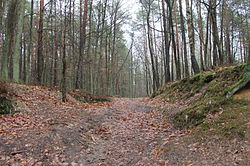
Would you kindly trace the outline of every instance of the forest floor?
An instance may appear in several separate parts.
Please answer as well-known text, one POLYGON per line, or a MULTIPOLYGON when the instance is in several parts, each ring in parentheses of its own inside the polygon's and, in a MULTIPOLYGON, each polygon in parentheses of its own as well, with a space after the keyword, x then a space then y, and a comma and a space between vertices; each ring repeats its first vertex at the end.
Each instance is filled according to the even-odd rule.
POLYGON ((185 105, 166 103, 159 100, 151 100, 147 98, 132 99, 124 98, 113 98, 112 102, 87 104, 71 100, 67 103, 62 103, 60 100, 61 96, 59 91, 53 90, 44 87, 34 86, 18 85, 12 84, 16 90, 16 109, 21 112, 13 115, 0 115, 0 165, 27 166, 38 165, 49 166, 147 166, 154 166, 209 165, 229 165, 249 165, 250 161, 250 149, 249 142, 242 140, 222 140, 215 137, 210 137, 205 139, 199 138, 193 135, 191 130, 179 130, 173 127, 170 121, 161 110, 166 109, 173 113, 185 107, 185 105))

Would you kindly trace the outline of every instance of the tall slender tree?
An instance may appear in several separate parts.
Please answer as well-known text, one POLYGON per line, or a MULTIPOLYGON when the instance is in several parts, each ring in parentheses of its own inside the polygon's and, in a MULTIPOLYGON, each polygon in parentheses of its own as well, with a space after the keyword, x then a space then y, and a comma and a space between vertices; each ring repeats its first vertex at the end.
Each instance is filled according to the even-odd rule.
POLYGON ((170 80, 170 66, 169 68, 170 60, 170 56, 169 52, 170 46, 169 36, 167 30, 167 25, 166 21, 167 21, 166 15, 165 4, 164 0, 162 0, 162 11, 163 27, 164 31, 163 33, 164 37, 165 58, 166 59, 165 62, 165 83, 169 82, 170 80))
POLYGON ((19 62, 20 58, 19 54, 20 44, 20 40, 23 26, 24 10, 25 1, 23 0, 19 1, 15 0, 11 0, 9 3, 7 19, 7 23, 6 42, 6 49, 5 53, 6 53, 3 57, 3 78, 5 79, 9 78, 8 79, 16 81, 19 81, 19 62), (8 77, 7 75, 8 72, 8 77))
POLYGON ((200 72, 199 66, 196 59, 195 52, 195 36, 194 32, 193 15, 193 0, 191 0, 191 6, 189 0, 186 0, 186 9, 187 7, 186 11, 187 15, 188 33, 189 39, 190 51, 192 67, 194 73, 196 74, 200 72))
POLYGON ((43 31, 44 27, 44 11, 45 9, 44 4, 44 0, 40 0, 40 7, 39 20, 38 35, 37 52, 38 59, 37 64, 37 82, 41 84, 42 82, 42 78, 44 70, 44 55, 43 51, 44 43, 43 37, 44 39, 44 33, 43 35, 44 29, 43 31))
POLYGON ((186 35, 184 19, 183 12, 182 4, 182 0, 179 0, 179 4, 180 20, 181 27, 182 37, 183 52, 184 54, 184 61, 185 65, 184 63, 185 68, 184 66, 185 72, 184 70, 185 76, 186 77, 190 76, 189 75, 188 59, 187 48, 186 35))

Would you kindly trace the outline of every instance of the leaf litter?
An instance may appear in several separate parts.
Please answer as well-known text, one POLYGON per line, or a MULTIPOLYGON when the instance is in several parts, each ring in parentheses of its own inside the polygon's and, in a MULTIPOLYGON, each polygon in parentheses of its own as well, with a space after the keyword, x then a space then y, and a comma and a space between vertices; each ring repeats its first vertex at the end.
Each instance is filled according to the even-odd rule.
POLYGON ((69 96, 70 99, 68 103, 61 103, 61 93, 57 90, 39 86, 34 86, 20 85, 12 84, 13 88, 16 89, 16 100, 19 101, 16 107, 19 111, 17 114, 0 116, 0 165, 37 166, 43 165, 62 166, 123 166, 156 166, 179 165, 200 165, 200 160, 204 160, 203 165, 217 165, 214 163, 232 162, 241 164, 244 159, 240 156, 242 149, 241 145, 241 149, 219 148, 221 156, 218 157, 217 152, 211 152, 208 147, 215 147, 215 144, 208 144, 211 142, 199 142, 190 136, 191 130, 179 130, 173 127, 170 121, 163 112, 158 110, 169 109, 175 112, 186 106, 163 102, 158 99, 152 100, 145 98, 134 99, 122 98, 113 98, 111 102, 93 103, 83 103, 73 99, 69 96), (224 149, 238 153, 225 155, 224 149), (225 159, 224 156, 235 157, 232 159, 225 159), (224 160, 214 160, 216 157, 224 160))

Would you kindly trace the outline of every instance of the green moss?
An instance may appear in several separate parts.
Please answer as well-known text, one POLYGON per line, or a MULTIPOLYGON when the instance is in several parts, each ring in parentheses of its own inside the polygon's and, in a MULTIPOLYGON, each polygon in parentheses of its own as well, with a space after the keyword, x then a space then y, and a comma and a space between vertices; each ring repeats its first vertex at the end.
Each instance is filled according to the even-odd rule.
MULTIPOLYGON (((173 119, 175 125, 182 128, 188 128, 192 127, 197 126, 203 123, 207 117, 211 114, 215 114, 221 111, 222 108, 232 100, 225 97, 226 95, 237 83, 246 78, 245 73, 245 65, 240 66, 230 67, 217 72, 210 72, 198 74, 190 78, 187 78, 177 82, 170 86, 166 87, 162 92, 161 97, 168 101, 177 102, 184 101, 198 93, 200 94, 194 101, 190 102, 190 106, 184 110, 181 111, 174 116, 173 119)), ((232 126, 232 130, 234 129, 232 126)))
POLYGON ((181 111, 174 116, 174 122, 176 126, 183 128, 187 128, 191 127, 196 126, 202 123, 209 113, 213 113, 212 114, 216 113, 220 111, 220 106, 221 106, 227 102, 227 99, 220 97, 214 96, 216 97, 205 98, 204 100, 200 100, 198 101, 193 105, 184 110, 181 111))
POLYGON ((5 81, 0 80, 0 115, 4 114, 8 114, 13 112, 12 109, 13 111, 12 101, 10 100, 10 96, 14 94, 9 90, 8 86, 9 87, 8 83, 5 81))
POLYGON ((155 94, 161 94, 161 98, 162 97, 166 99, 166 101, 177 102, 175 101, 185 100, 195 95, 195 94, 200 92, 203 87, 214 79, 214 77, 213 73, 209 72, 208 73, 198 74, 190 78, 186 78, 173 84, 173 85, 166 87, 163 89, 162 89, 155 94))
POLYGON ((233 86, 229 88, 227 93, 226 96, 228 98, 233 96, 231 95, 233 95, 240 89, 246 85, 250 80, 250 73, 249 71, 245 66, 243 74, 241 74, 241 76, 239 78, 238 82, 236 82, 233 86))
POLYGON ((206 119, 194 132, 197 136, 208 137, 212 135, 216 135, 224 139, 232 139, 236 138, 243 139, 250 139, 249 137, 250 133, 249 127, 250 115, 250 105, 249 101, 237 100, 228 100, 222 107, 222 113, 216 118, 210 119, 206 119))
POLYGON ((5 97, 0 97, 0 115, 4 114, 8 114, 12 112, 12 108, 13 109, 11 100, 10 100, 5 97))

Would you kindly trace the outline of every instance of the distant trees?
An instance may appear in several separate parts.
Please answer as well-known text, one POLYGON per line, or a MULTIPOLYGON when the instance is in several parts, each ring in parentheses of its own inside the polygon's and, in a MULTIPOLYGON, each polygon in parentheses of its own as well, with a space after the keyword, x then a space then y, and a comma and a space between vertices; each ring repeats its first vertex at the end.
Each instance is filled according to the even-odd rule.
MULTIPOLYGON (((214 67, 220 65, 228 65, 242 63, 247 63, 247 59, 249 52, 248 36, 249 32, 249 18, 246 16, 250 14, 249 3, 245 0, 241 1, 229 0, 230 1, 222 0, 177 0, 140 0, 140 2, 142 9, 138 14, 138 29, 146 29, 143 35, 138 35, 138 38, 142 38, 142 36, 148 36, 153 31, 155 40, 148 38, 149 47, 141 47, 145 50, 137 53, 144 52, 144 57, 145 71, 147 71, 146 80, 147 87, 150 87, 149 91, 153 92, 157 89, 153 83, 159 80, 160 86, 170 81, 186 77, 214 67), (160 51, 154 51, 152 56, 151 48, 156 48, 160 51), (145 20, 149 22, 149 26, 145 27, 145 20), (150 20, 146 19, 145 15, 150 16, 150 20), (154 76, 156 72, 160 77, 158 78, 154 76), (161 82, 162 77, 164 78, 165 82, 161 82), (150 4, 151 5, 146 7, 146 4, 150 4), (160 7, 155 8, 156 4, 160 7), (157 68, 153 66, 158 66, 157 68)), ((139 42, 144 43, 141 39, 139 42)))
POLYGON ((32 0, 28 1, 24 0, 0 0, 0 55, 1 63, 0 67, 1 75, 1 79, 5 79, 28 83, 35 83, 55 87, 61 87, 63 94, 63 100, 66 100, 66 90, 76 88, 104 95, 117 95, 134 97, 143 91, 144 85, 138 86, 136 82, 136 75, 142 75, 142 69, 136 58, 132 58, 132 51, 126 47, 126 43, 123 34, 122 26, 129 18, 122 6, 122 0, 117 0, 113 1, 109 0, 100 0, 96 1, 90 0, 82 0, 78 1, 70 0, 56 0, 52 1, 38 0, 32 0))
POLYGON ((55 87, 60 87, 66 95, 67 89, 73 89, 77 88, 89 91, 93 93, 108 95, 117 95, 134 97, 142 93, 151 94, 166 83, 183 78, 201 71, 209 69, 219 65, 228 65, 242 63, 247 63, 250 52, 249 39, 249 18, 250 10, 248 1, 224 0, 140 0, 139 3, 141 8, 133 22, 133 45, 129 47, 131 41, 126 41, 123 25, 132 21, 123 7, 123 0, 82 0, 78 1, 70 0, 56 0, 52 1, 38 0, 0 0, 0 68, 1 78, 26 83, 35 83, 55 87))

